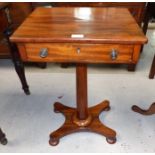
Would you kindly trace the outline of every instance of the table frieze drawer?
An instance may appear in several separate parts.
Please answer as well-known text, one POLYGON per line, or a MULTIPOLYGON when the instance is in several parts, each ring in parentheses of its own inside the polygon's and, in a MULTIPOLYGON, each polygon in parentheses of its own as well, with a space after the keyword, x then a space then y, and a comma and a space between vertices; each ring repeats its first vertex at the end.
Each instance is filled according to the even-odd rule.
POLYGON ((113 45, 105 44, 75 44, 67 43, 69 44, 59 43, 28 43, 24 45, 26 54, 23 54, 27 58, 22 58, 29 61, 52 62, 83 62, 100 63, 107 62, 118 63, 131 62, 132 60, 133 50, 134 46, 132 45, 127 45, 111 44, 113 45))

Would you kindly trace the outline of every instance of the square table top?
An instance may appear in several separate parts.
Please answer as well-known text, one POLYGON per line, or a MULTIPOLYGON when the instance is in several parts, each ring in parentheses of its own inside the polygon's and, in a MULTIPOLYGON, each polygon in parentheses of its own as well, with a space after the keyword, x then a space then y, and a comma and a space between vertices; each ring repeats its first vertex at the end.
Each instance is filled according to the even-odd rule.
POLYGON ((130 13, 127 8, 106 8, 102 7, 98 8, 94 7, 93 8, 89 7, 68 7, 70 8, 61 7, 47 8, 39 7, 33 11, 15 32, 11 37, 11 41, 16 42, 32 42, 30 43, 37 42, 66 42, 95 43, 110 43, 133 44, 144 44, 147 40, 138 24, 137 24, 135 20, 130 13))

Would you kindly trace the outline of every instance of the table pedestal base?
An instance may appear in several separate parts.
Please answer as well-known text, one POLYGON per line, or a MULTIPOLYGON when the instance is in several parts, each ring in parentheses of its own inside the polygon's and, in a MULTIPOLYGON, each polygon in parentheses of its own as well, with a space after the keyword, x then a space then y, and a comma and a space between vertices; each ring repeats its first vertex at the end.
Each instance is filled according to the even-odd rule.
POLYGON ((57 145, 59 143, 59 139, 67 135, 75 132, 84 131, 88 131, 97 133, 102 135, 105 136, 108 143, 112 144, 116 142, 116 132, 102 124, 102 123, 99 118, 99 114, 103 111, 107 111, 110 110, 109 102, 107 101, 103 101, 103 102, 95 106, 88 108, 88 117, 85 119, 84 120, 78 119, 77 114, 77 110, 78 109, 69 107, 57 102, 54 105, 54 111, 57 112, 61 112, 65 117, 65 121, 63 125, 57 130, 51 133, 50 136, 49 144, 53 146, 57 145))
POLYGON ((148 110, 141 109, 140 107, 136 106, 137 105, 132 106, 132 110, 135 112, 137 112, 144 115, 150 115, 155 114, 155 103, 151 103, 153 104, 150 106, 148 110))

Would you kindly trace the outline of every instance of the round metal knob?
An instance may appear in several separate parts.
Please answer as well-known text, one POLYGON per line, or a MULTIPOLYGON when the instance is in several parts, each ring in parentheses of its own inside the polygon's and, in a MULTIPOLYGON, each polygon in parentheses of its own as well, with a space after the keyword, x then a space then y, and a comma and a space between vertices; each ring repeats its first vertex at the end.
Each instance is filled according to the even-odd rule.
POLYGON ((43 58, 47 57, 48 53, 48 49, 46 48, 41 48, 40 53, 39 54, 41 58, 43 58))
POLYGON ((110 53, 111 57, 112 61, 113 60, 117 59, 118 54, 116 50, 114 49, 112 49, 111 54, 110 53))

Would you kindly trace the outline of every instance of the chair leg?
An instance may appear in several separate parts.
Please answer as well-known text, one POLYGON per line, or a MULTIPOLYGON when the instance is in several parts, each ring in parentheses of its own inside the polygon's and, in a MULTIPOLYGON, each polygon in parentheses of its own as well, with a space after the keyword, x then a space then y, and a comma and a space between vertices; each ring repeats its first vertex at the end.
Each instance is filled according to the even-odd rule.
POLYGON ((0 143, 4 145, 8 144, 7 143, 7 140, 4 133, 2 131, 0 127, 0 143))
POLYGON ((154 56, 151 67, 149 75, 150 80, 151 79, 153 79, 155 74, 155 54, 154 56))
POLYGON ((9 37, 12 33, 12 32, 11 28, 8 28, 4 33, 5 37, 7 40, 8 45, 9 45, 11 57, 12 57, 12 60, 14 64, 15 69, 18 75, 22 85, 22 87, 26 95, 29 95, 30 94, 29 87, 26 80, 24 66, 22 61, 21 61, 19 53, 17 48, 16 45, 10 42, 9 37))

